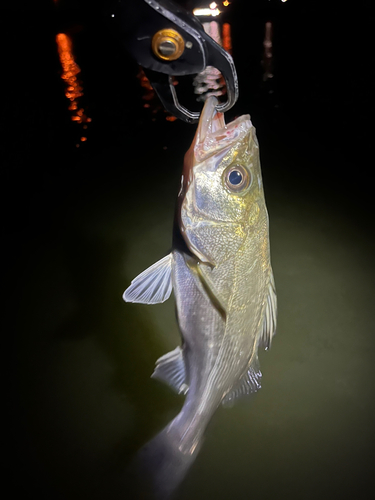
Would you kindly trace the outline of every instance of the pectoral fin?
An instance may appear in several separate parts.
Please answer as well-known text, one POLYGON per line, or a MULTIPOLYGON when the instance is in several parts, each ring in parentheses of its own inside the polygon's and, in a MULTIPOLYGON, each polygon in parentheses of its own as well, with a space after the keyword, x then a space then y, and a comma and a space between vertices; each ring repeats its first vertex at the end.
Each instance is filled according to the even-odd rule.
POLYGON ((270 282, 268 289, 268 293, 262 332, 259 344, 267 350, 271 346, 272 338, 276 331, 277 302, 275 286, 273 275, 271 272, 270 282))
POLYGON ((222 401, 223 406, 229 407, 233 406, 235 400, 250 394, 258 391, 261 387, 261 380, 262 374, 260 370, 258 358, 256 358, 252 363, 245 374, 225 397, 222 401))
POLYGON ((136 303, 151 304, 161 303, 167 300, 171 294, 172 288, 171 269, 172 271, 172 254, 168 254, 168 255, 155 263, 140 274, 132 281, 130 286, 125 291, 123 295, 124 301, 136 303))
POLYGON ((184 363, 183 354, 179 345, 176 349, 162 356, 157 360, 155 369, 151 377, 158 379, 168 384, 173 389, 179 393, 186 394, 189 388, 186 382, 185 361, 184 363))

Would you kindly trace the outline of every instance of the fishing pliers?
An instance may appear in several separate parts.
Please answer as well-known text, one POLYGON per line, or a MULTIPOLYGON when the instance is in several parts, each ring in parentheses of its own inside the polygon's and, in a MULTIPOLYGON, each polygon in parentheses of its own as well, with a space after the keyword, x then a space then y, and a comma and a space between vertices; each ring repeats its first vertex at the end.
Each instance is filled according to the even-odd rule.
POLYGON ((235 67, 231 56, 204 31, 203 27, 196 17, 181 7, 169 0, 137 0, 133 2, 126 0, 119 0, 119 6, 121 38, 126 48, 132 56, 144 69, 147 77, 166 110, 178 118, 186 122, 194 123, 199 120, 200 113, 187 109, 178 101, 177 94, 174 87, 172 77, 197 74, 201 72, 208 66, 213 66, 220 71, 225 80, 227 89, 227 101, 216 106, 219 112, 224 112, 232 108, 238 98, 238 82, 235 67))

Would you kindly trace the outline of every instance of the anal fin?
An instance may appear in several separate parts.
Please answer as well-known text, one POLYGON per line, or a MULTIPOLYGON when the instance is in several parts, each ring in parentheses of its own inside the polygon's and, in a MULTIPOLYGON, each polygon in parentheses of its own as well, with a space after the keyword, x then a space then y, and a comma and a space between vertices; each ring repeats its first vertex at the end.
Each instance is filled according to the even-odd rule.
POLYGON ((230 392, 228 392, 222 401, 223 406, 229 407, 233 406, 235 400, 256 392, 261 388, 261 380, 262 374, 260 370, 259 363, 257 357, 252 363, 245 374, 232 389, 230 392))
POLYGON ((181 348, 178 346, 176 349, 160 357, 156 362, 156 366, 151 377, 158 379, 166 383, 179 394, 186 394, 189 388, 186 382, 186 375, 185 364, 181 348))
POLYGON ((263 323, 261 336, 259 341, 259 345, 265 349, 269 349, 271 345, 272 339, 276 332, 277 303, 277 299, 274 280, 272 271, 268 288, 268 292, 266 305, 263 323))

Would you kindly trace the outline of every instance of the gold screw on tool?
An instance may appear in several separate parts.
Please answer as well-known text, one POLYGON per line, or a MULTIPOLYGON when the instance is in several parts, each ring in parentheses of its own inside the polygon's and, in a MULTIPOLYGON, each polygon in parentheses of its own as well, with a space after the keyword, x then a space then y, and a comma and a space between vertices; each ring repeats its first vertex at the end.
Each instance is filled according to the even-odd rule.
POLYGON ((172 29, 163 29, 154 34, 152 41, 152 49, 154 54, 159 58, 163 60, 170 61, 176 60, 180 57, 184 50, 185 46, 184 40, 180 34, 176 31, 172 29))

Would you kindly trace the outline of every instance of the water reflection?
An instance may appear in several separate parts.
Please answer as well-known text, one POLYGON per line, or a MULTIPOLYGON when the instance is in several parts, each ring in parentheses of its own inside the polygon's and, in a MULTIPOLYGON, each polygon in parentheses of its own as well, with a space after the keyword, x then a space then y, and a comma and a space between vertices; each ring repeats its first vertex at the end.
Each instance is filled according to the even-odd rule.
POLYGON ((264 29, 263 52, 261 63, 263 70, 262 80, 261 85, 262 91, 265 96, 264 104, 266 109, 271 109, 273 110, 279 108, 278 96, 277 91, 277 86, 275 81, 274 68, 273 43, 273 30, 274 26, 272 22, 266 21, 264 29))
MULTIPOLYGON (((203 71, 196 76, 193 83, 194 87, 194 91, 198 96, 196 101, 205 101, 210 96, 220 97, 226 93, 225 81, 219 70, 212 66, 207 66, 204 71, 203 71)), ((203 27, 206 33, 220 45, 222 45, 222 35, 219 23, 215 21, 204 22, 203 27)), ((230 30, 226 32, 226 36, 230 35, 230 30)), ((227 38, 226 41, 228 43, 227 38)))
MULTIPOLYGON (((162 105, 153 88, 143 69, 140 66, 137 76, 141 86, 144 90, 142 97, 143 102, 144 100, 143 108, 149 109, 153 116, 152 116, 151 120, 156 122, 156 117, 160 111, 165 114, 165 119, 168 121, 175 121, 177 118, 166 111, 162 105)), ((178 85, 178 81, 174 77, 173 81, 173 85, 178 85)))
MULTIPOLYGON (((87 124, 91 122, 91 118, 86 115, 82 106, 81 107, 79 101, 83 94, 82 82, 78 79, 78 75, 81 71, 80 67, 76 64, 73 53, 72 46, 72 40, 70 36, 65 33, 60 33, 56 35, 56 41, 60 60, 62 68, 61 78, 65 81, 65 95, 70 102, 68 108, 71 112, 71 119, 72 121, 83 125, 82 129, 87 130, 87 124)), ((87 138, 86 134, 82 133, 80 138, 80 142, 86 142, 87 138)), ((77 143, 76 146, 79 147, 81 143, 77 143)))
MULTIPOLYGON (((156 99, 155 95, 156 95, 154 90, 144 72, 140 66, 137 76, 141 86, 144 90, 142 98, 145 102, 143 105, 144 108, 152 108, 152 113, 156 113, 162 108, 160 102, 158 106, 155 100, 156 99)), ((152 119, 155 120, 155 118, 152 119)))
POLYGON ((232 53, 231 29, 231 27, 229 23, 224 23, 222 27, 222 45, 225 50, 230 54, 232 53))
POLYGON ((263 82, 273 78, 273 68, 272 35, 272 31, 273 29, 272 22, 266 22, 265 27, 265 32, 263 44, 264 49, 263 52, 262 65, 264 70, 263 77, 263 82))

